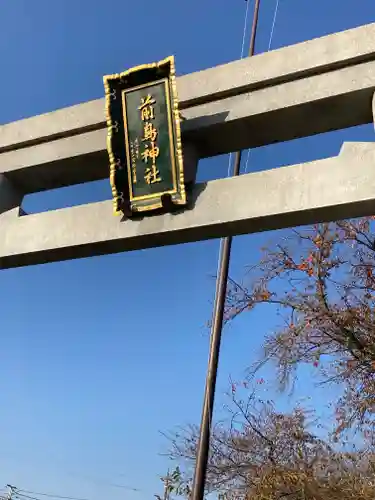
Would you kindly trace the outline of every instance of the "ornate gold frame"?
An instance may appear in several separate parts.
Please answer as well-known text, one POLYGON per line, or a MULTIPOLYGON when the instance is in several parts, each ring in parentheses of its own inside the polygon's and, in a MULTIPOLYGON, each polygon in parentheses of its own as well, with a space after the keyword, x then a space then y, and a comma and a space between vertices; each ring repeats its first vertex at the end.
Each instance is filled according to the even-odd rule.
MULTIPOLYGON (((172 115, 174 119, 174 123, 176 155, 177 162, 176 167, 179 176, 181 199, 175 203, 185 205, 186 201, 186 196, 184 179, 183 160, 180 119, 180 115, 178 106, 177 87, 176 82, 175 63, 174 56, 169 56, 161 61, 137 66, 118 74, 105 75, 103 78, 106 99, 105 100, 105 106, 106 120, 108 132, 107 137, 107 147, 110 163, 110 180, 113 198, 114 208, 114 215, 122 215, 122 211, 117 209, 118 193, 115 184, 115 176, 116 166, 115 159, 112 148, 112 141, 114 125, 110 115, 110 89, 109 82, 110 80, 122 78, 130 74, 143 69, 152 69, 161 67, 167 64, 170 64, 170 94, 172 102, 172 115)), ((145 207, 137 207, 139 212, 153 209, 162 208, 162 203, 158 202, 153 205, 145 207)))

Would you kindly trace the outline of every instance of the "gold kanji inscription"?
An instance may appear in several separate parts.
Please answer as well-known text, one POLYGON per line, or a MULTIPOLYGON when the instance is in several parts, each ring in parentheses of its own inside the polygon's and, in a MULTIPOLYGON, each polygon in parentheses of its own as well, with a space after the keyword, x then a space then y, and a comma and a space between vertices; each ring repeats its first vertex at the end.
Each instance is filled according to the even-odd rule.
POLYGON ((153 166, 145 168, 145 173, 144 177, 147 184, 153 184, 161 181, 160 173, 156 166, 156 164, 151 165, 153 166))
POLYGON ((144 135, 142 139, 142 141, 148 141, 155 142, 156 138, 157 138, 158 132, 156 128, 154 127, 152 123, 145 123, 144 128, 144 135))
POLYGON ((151 119, 154 119, 155 115, 154 114, 154 106, 153 106, 156 102, 156 101, 149 93, 146 97, 142 98, 141 99, 141 104, 138 108, 141 112, 141 117, 142 121, 147 121, 151 119))
POLYGON ((159 147, 156 146, 154 142, 151 142, 150 147, 147 145, 145 145, 145 149, 142 153, 142 158, 145 163, 149 163, 148 162, 149 159, 153 160, 153 164, 154 163, 156 158, 159 156, 159 151, 160 153, 159 147))

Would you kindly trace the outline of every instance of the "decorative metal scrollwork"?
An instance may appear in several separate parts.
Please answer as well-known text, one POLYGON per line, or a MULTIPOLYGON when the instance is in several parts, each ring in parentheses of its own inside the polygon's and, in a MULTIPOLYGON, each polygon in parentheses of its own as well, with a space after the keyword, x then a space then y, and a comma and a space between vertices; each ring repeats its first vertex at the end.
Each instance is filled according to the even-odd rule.
POLYGON ((119 124, 117 121, 112 125, 112 129, 114 133, 118 133, 119 129, 119 124))
POLYGON ((115 168, 118 170, 123 170, 124 167, 123 166, 120 159, 117 159, 115 163, 115 168))

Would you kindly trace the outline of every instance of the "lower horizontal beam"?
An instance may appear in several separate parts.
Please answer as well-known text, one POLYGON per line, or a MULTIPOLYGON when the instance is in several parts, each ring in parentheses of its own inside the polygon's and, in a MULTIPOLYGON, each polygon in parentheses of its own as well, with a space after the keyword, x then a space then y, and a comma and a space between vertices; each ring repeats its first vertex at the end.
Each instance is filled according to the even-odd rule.
POLYGON ((177 214, 146 217, 142 220, 123 220, 112 215, 112 201, 104 202, 19 217, 16 209, 0 215, 0 268, 6 268, 100 255, 189 242, 221 237, 227 235, 238 235, 338 219, 368 215, 375 212, 375 143, 345 143, 338 157, 245 175, 238 178, 223 179, 196 186, 194 206, 190 209, 177 214))

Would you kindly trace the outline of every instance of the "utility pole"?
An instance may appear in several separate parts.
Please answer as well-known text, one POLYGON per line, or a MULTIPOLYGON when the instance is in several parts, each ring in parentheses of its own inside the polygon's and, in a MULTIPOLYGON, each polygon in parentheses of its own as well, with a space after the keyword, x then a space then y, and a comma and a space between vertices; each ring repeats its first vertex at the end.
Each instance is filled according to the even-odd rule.
MULTIPOLYGON (((232 242, 232 236, 222 238, 220 248, 219 273, 216 282, 216 289, 212 325, 211 329, 209 358, 205 392, 197 454, 191 500, 203 500, 204 496, 205 484, 209 451, 212 418, 219 357, 223 323, 224 312, 232 242)), ((254 55, 260 3, 260 0, 255 0, 253 20, 248 56, 250 57, 254 55)), ((240 170, 242 151, 237 151, 235 157, 233 177, 240 175, 240 170)))

